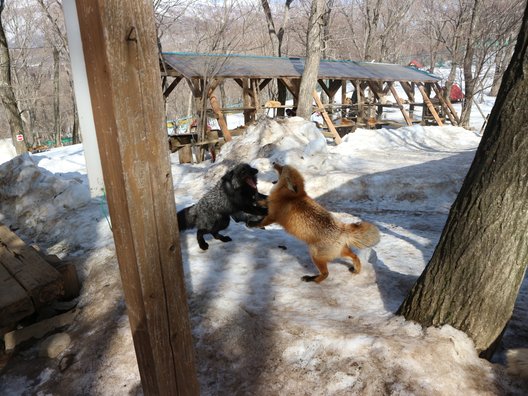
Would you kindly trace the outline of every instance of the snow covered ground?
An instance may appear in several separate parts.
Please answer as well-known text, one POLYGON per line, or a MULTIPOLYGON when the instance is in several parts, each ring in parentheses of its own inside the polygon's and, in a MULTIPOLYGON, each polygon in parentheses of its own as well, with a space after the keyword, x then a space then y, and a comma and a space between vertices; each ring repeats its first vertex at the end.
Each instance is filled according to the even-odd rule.
MULTIPOLYGON (((325 140, 312 124, 295 117, 282 121, 263 119, 243 136, 224 146, 216 163, 178 164, 178 153, 171 155, 175 197, 178 210, 198 200, 235 161, 247 161, 259 170, 259 189, 266 194, 276 177, 270 163, 278 161, 296 166, 305 177, 307 192, 342 220, 350 222, 360 218, 377 224, 382 235, 379 245, 359 253, 364 265, 361 274, 351 274, 344 260, 330 264, 330 276, 320 285, 300 281, 303 275, 316 273, 304 244, 285 233, 278 225, 255 230, 233 222, 225 232, 234 240, 226 244, 212 239, 208 251, 200 251, 193 230, 180 235, 201 392, 206 395, 521 395, 523 383, 505 374, 504 349, 528 346, 528 283, 524 284, 515 311, 494 363, 478 358, 470 338, 449 326, 426 329, 393 315, 430 258, 480 139, 476 133, 455 127, 409 127, 397 129, 363 130, 347 135, 339 147, 325 140)), ((25 345, 14 355, 0 377, 0 395, 53 394, 127 395, 142 394, 104 196, 93 200, 87 196, 87 181, 82 144, 16 158, 0 166, 0 221, 14 228, 25 240, 75 263, 83 282, 77 319, 68 330, 73 343, 56 359, 38 357, 39 340, 25 345)))

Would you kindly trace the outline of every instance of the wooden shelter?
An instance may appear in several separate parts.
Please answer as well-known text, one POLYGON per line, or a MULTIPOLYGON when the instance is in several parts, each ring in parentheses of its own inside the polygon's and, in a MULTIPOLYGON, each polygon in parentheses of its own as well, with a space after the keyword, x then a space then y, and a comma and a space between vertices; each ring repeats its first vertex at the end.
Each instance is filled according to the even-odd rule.
MULTIPOLYGON (((340 128, 348 130, 352 127, 363 126, 374 128, 389 122, 382 117, 384 109, 389 107, 398 108, 401 112, 406 125, 411 125, 416 122, 443 125, 446 116, 453 125, 458 125, 459 117, 448 99, 442 96, 439 77, 409 66, 351 61, 321 60, 318 75, 319 86, 329 97, 329 104, 323 105, 315 91, 314 96, 317 106, 314 110, 321 111, 325 121, 324 127, 329 129, 338 144, 340 140, 340 128), (341 111, 341 119, 333 122, 326 112, 341 111), (399 96, 394 83, 399 83, 408 97, 404 100, 399 96), (416 121, 414 111, 416 107, 422 107, 422 117, 416 121), (346 89, 349 82, 353 88, 351 96, 347 95, 346 89), (341 103, 336 103, 335 96, 341 90, 341 103), (415 95, 416 87, 422 100, 415 95), (390 93, 394 100, 386 100, 390 93), (437 95, 434 99, 430 98, 433 92, 437 95)), ((218 120, 225 139, 230 141, 231 137, 223 116, 226 112, 243 112, 246 125, 255 119, 258 112, 270 107, 283 109, 296 107, 304 64, 304 58, 294 58, 223 54, 162 53, 162 76, 164 80, 164 96, 168 97, 177 85, 183 80, 187 82, 197 103, 197 108, 206 108, 204 102, 209 101, 209 108, 218 120), (229 79, 233 80, 242 89, 243 106, 234 108, 221 108, 214 91, 220 83, 229 79), (267 107, 260 93, 273 79, 284 85, 293 97, 293 104, 279 103, 275 102, 267 107)))

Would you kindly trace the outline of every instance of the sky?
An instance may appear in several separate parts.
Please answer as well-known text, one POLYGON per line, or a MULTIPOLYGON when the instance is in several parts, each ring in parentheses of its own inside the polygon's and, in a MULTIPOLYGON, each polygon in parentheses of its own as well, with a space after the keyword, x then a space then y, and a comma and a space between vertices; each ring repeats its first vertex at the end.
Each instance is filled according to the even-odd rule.
MULTIPOLYGON (((528 281, 524 282, 515 310, 493 363, 479 358, 469 337, 452 327, 423 328, 394 314, 431 257, 447 217, 479 143, 482 119, 474 118, 475 131, 450 126, 434 127, 413 126, 396 129, 359 129, 345 137, 339 146, 324 137, 313 124, 296 117, 280 121, 263 118, 242 136, 225 145, 215 163, 179 164, 178 152, 170 155, 176 205, 179 210, 197 201, 236 162, 247 162, 259 170, 258 190, 268 193, 277 177, 271 166, 274 161, 294 166, 304 175, 307 193, 344 222, 371 221, 381 230, 381 240, 375 247, 357 252, 363 264, 360 274, 349 273, 347 260, 337 260, 329 265, 329 277, 320 284, 302 282, 300 277, 317 273, 305 245, 276 225, 254 230, 233 221, 224 233, 233 239, 228 244, 206 237, 210 247, 204 252, 197 246, 195 229, 180 233, 180 239, 200 388, 203 395, 241 394, 262 395, 481 395, 526 394, 526 383, 507 373, 505 351, 528 346, 528 281)), ((26 241, 75 264, 84 286, 77 303, 78 314, 73 325, 66 329, 73 342, 56 360, 39 357, 40 339, 25 344, 12 356, 0 379, 0 394, 84 394, 117 395, 142 394, 114 248, 110 220, 104 197, 90 198, 82 144, 10 159, 0 147, 0 222, 12 227, 26 241)), ((483 104, 488 113, 493 102, 483 104)))

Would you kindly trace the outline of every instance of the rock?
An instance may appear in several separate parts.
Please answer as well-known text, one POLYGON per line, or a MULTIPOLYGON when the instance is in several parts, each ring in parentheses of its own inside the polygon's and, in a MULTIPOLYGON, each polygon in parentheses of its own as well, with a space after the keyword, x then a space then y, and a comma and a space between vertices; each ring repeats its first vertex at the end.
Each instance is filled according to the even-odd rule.
POLYGON ((55 358, 69 346, 71 342, 71 337, 66 333, 56 333, 45 339, 41 344, 40 348, 39 355, 43 357, 55 358))

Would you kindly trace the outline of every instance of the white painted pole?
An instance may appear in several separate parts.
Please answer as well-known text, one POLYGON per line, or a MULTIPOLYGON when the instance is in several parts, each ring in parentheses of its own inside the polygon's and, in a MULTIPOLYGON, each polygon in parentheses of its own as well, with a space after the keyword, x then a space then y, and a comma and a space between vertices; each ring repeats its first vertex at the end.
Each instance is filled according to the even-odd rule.
POLYGON ((101 164, 98 147, 89 89, 86 72, 85 62, 81 38, 76 4, 75 0, 64 0, 62 2, 72 69, 75 96, 79 117, 80 128, 82 137, 91 197, 101 196, 104 192, 104 184, 101 164))

